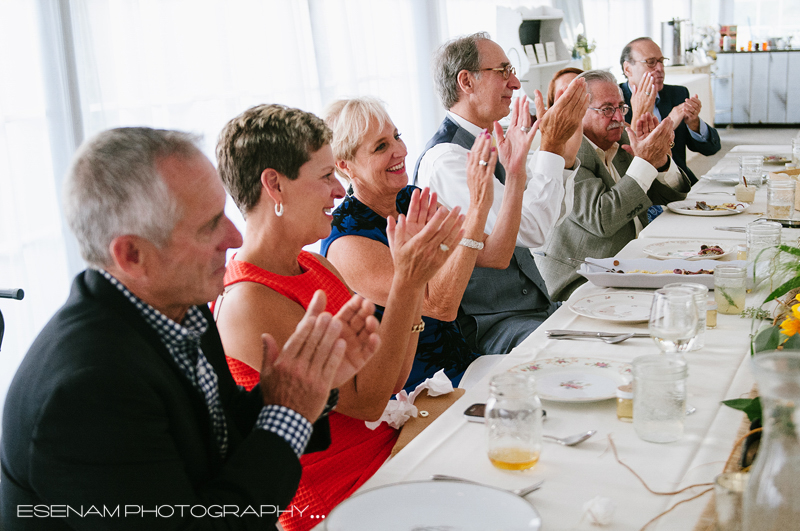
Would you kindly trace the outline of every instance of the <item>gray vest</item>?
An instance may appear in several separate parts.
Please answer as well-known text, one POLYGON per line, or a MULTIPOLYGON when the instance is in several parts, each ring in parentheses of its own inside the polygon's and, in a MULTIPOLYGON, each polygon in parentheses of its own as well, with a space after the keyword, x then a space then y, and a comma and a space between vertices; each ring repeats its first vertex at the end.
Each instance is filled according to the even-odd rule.
MULTIPOLYGON (((555 310, 556 306, 550 299, 543 279, 528 248, 517 246, 508 268, 502 270, 487 268, 475 267, 461 302, 460 315, 465 314, 475 318, 479 329, 486 330, 494 324, 510 315, 526 312, 548 314, 555 310)), ((417 162, 414 173, 414 184, 417 184, 417 176, 420 162, 427 151, 434 146, 443 143, 452 143, 470 150, 476 137, 448 118, 445 118, 437 132, 425 147, 417 162)), ((505 170, 498 161, 494 175, 502 184, 505 180, 505 170)))

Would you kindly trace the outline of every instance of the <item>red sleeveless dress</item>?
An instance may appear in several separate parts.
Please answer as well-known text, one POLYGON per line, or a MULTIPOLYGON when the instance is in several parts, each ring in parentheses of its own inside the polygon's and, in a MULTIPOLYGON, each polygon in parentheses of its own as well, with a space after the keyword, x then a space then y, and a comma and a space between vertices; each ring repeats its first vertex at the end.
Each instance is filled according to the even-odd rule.
MULTIPOLYGON (((374 430, 368 429, 363 421, 334 412, 329 415, 332 444, 327 450, 304 455, 300 458, 303 470, 299 487, 292 504, 302 511, 302 516, 285 513, 279 520, 286 531, 305 531, 319 524, 321 516, 325 516, 339 503, 351 494, 376 472, 389 456, 398 436, 398 431, 383 423, 374 430)), ((249 263, 232 259, 228 264, 224 282, 226 287, 242 281, 255 282, 266 286, 307 308, 316 290, 321 289, 326 293, 327 299, 326 311, 334 314, 351 299, 348 288, 310 253, 302 251, 297 260, 304 272, 295 276, 283 276, 274 274, 249 263)), ((235 381, 249 390, 259 382, 259 372, 240 361, 227 357, 228 364, 235 381)))

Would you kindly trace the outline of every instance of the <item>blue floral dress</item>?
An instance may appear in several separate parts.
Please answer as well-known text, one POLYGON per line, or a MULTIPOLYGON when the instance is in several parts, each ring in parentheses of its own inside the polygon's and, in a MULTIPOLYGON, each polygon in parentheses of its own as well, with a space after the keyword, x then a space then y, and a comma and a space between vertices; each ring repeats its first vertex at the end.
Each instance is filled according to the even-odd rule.
MULTIPOLYGON (((447 322, 423 316, 425 327, 418 340, 417 351, 411 372, 404 388, 410 392, 427 378, 432 376, 442 368, 456 387, 467 367, 478 355, 469 348, 455 321, 447 322)), ((351 194, 346 197, 333 214, 332 230, 330 235, 321 242, 321 253, 326 257, 330 246, 339 237, 351 235, 360 236, 381 242, 388 247, 388 240, 386 230, 387 224, 386 219, 378 215, 351 194)), ((397 194, 396 207, 398 212, 405 214, 409 206, 411 195, 416 187, 408 185, 397 194)), ((377 306, 376 316, 380 319, 385 308, 377 306)))

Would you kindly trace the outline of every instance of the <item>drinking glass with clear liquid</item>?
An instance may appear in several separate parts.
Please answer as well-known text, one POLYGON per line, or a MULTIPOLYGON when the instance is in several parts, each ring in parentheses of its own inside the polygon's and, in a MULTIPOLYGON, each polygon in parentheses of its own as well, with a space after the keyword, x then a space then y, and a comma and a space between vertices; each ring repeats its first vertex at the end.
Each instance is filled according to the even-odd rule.
POLYGON ((707 306, 708 287, 699 283, 685 282, 671 283, 664 286, 664 288, 682 288, 687 289, 693 293, 698 314, 697 325, 697 330, 689 349, 693 351, 698 350, 704 347, 705 332, 706 328, 707 306))
POLYGON ((746 289, 745 283, 746 271, 744 267, 729 265, 718 265, 714 271, 714 289, 715 301, 718 305, 717 312, 725 314, 741 314, 745 307, 746 289))
POLYGON ((485 417, 488 439, 488 457, 495 467, 508 470, 523 470, 531 468, 538 462, 542 444, 542 426, 541 403, 536 391, 535 381, 531 373, 522 373, 506 372, 494 376, 490 383, 490 394, 486 404, 485 417))
POLYGON ((694 293, 689 289, 682 287, 671 287, 656 290, 651 308, 649 324, 650 335, 661 350, 666 353, 673 353, 684 352, 690 349, 694 339, 698 332, 698 311, 694 293))

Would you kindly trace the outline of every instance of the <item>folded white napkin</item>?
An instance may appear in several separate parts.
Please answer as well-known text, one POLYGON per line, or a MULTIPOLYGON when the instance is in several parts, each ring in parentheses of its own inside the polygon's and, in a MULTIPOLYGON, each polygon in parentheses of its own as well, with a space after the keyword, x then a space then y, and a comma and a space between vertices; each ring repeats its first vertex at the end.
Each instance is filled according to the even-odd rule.
POLYGON ((404 390, 395 395, 397 400, 389 400, 387 405, 380 419, 373 422, 364 422, 369 429, 373 430, 379 426, 381 422, 385 422, 395 429, 402 427, 409 418, 418 416, 418 409, 413 405, 416 398, 423 390, 428 389, 428 396, 434 397, 447 394, 453 391, 452 383, 441 369, 431 378, 426 379, 423 383, 419 384, 416 388, 410 395, 404 390))

